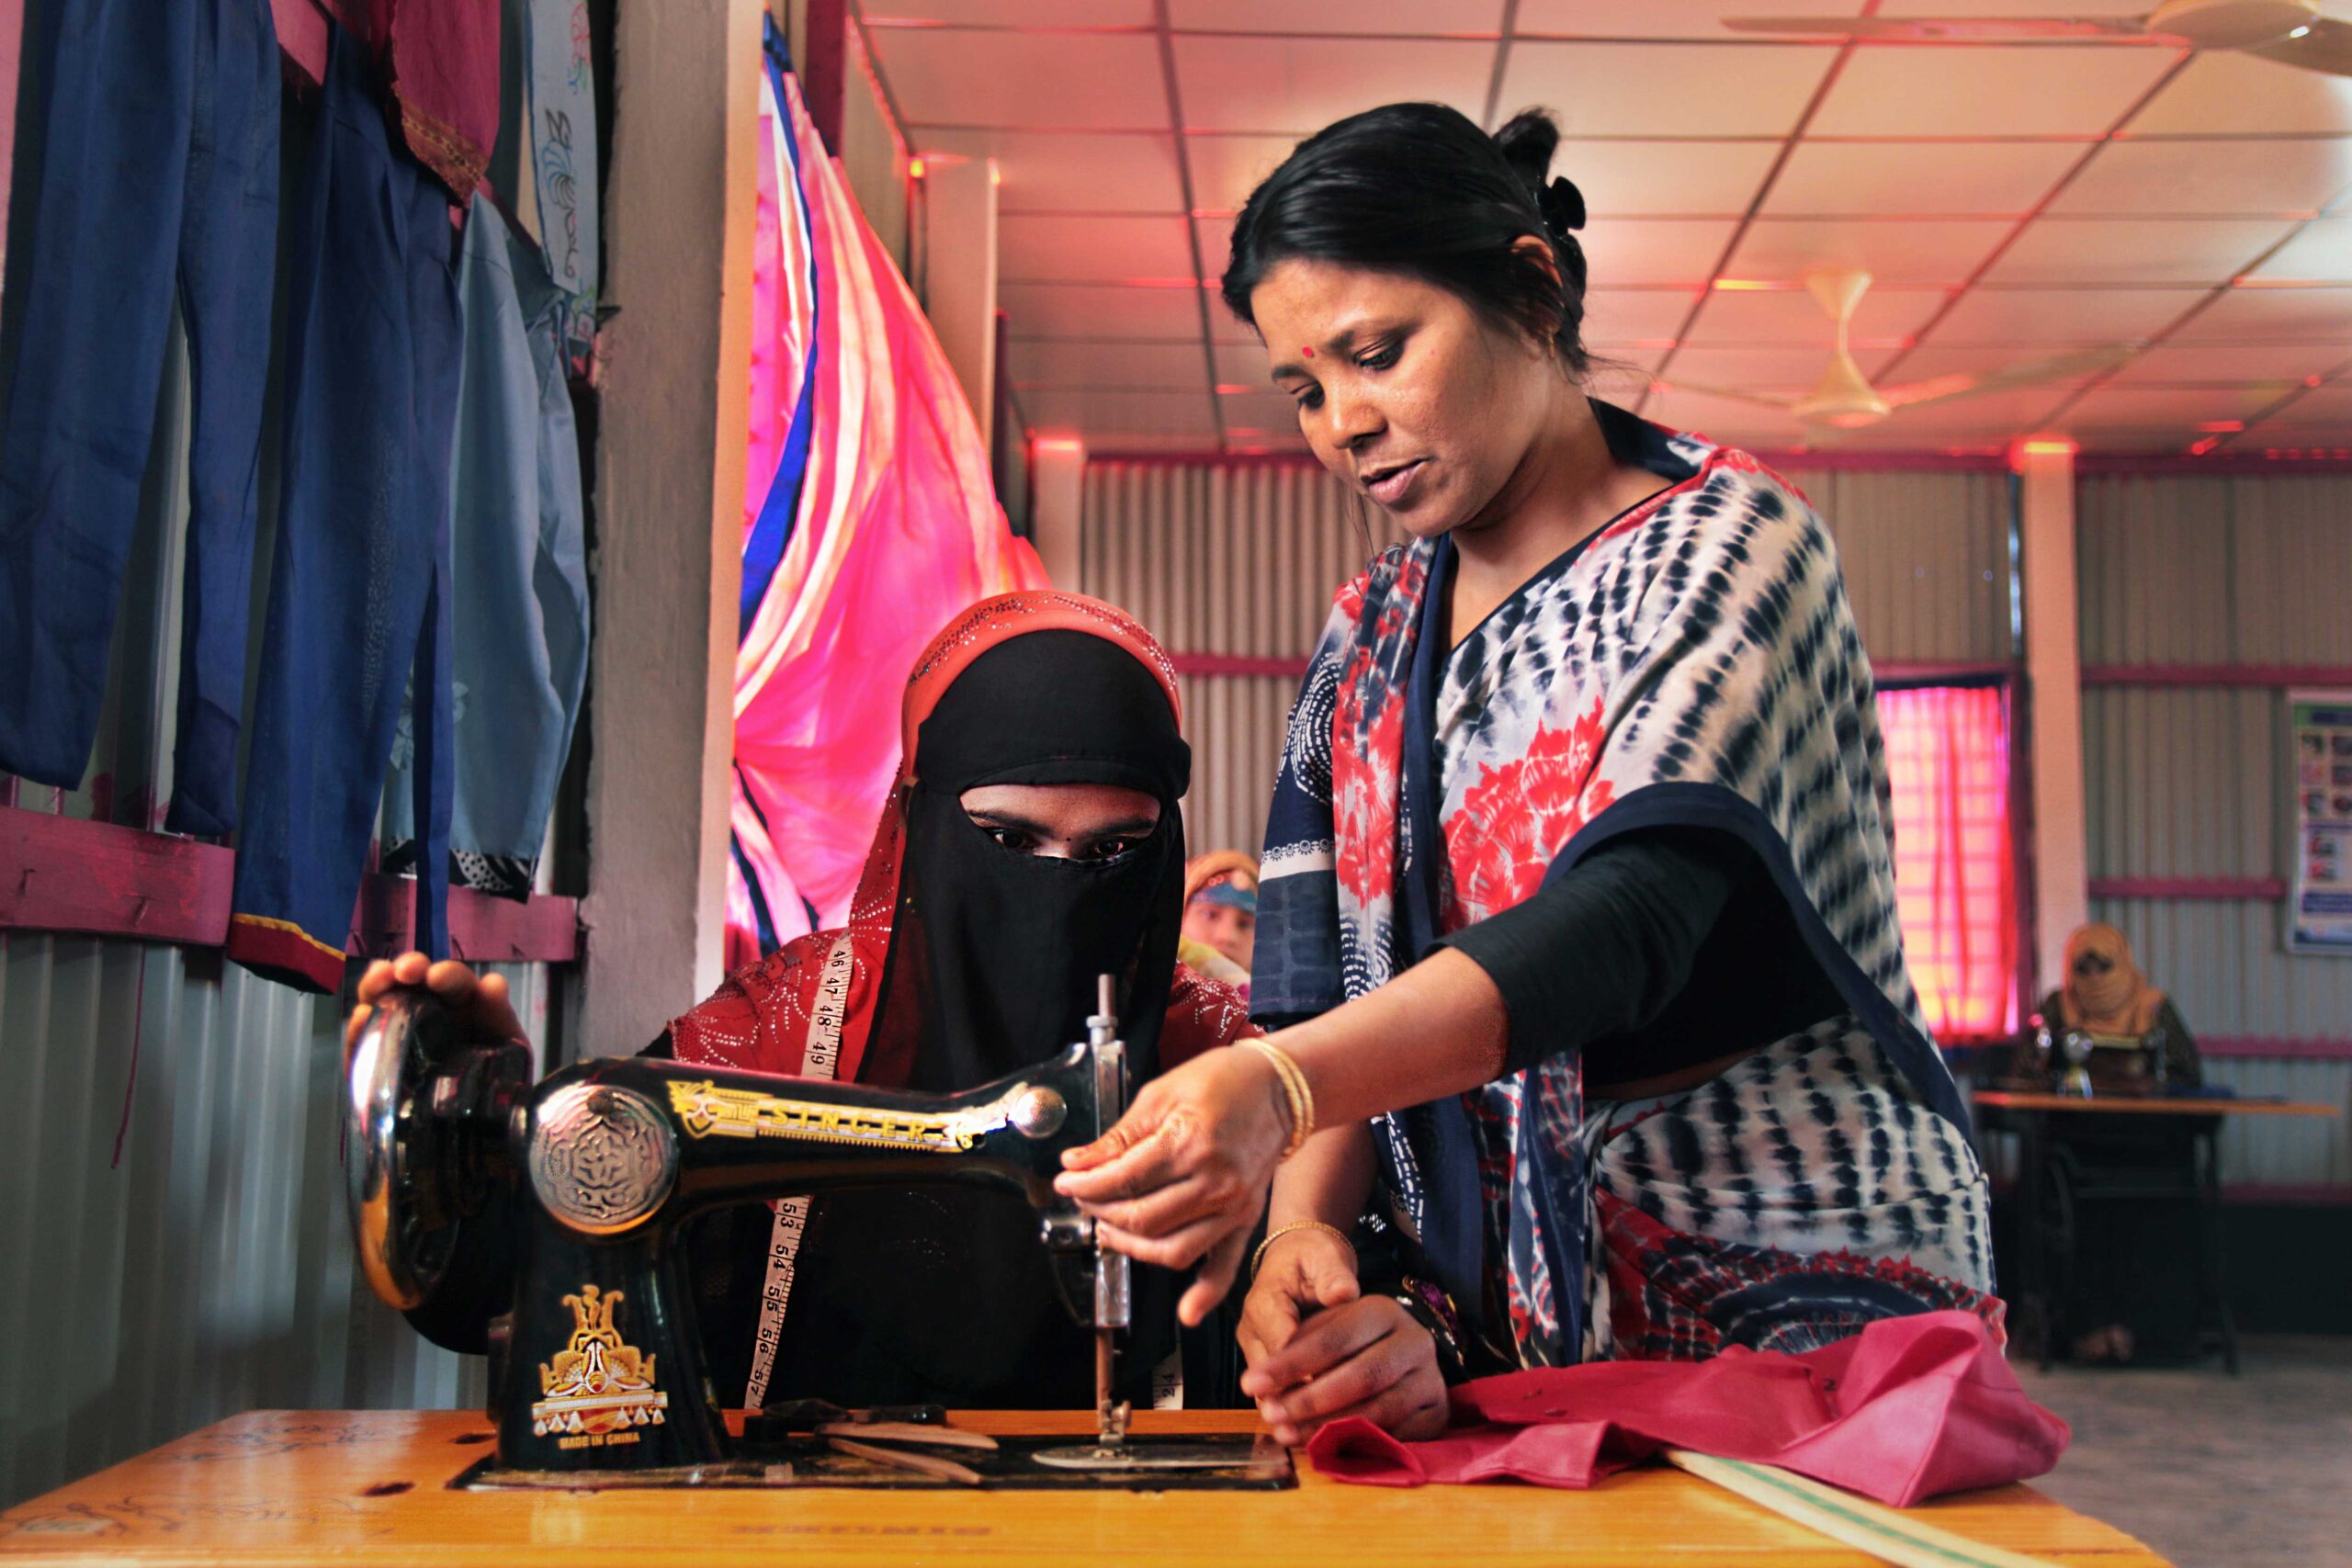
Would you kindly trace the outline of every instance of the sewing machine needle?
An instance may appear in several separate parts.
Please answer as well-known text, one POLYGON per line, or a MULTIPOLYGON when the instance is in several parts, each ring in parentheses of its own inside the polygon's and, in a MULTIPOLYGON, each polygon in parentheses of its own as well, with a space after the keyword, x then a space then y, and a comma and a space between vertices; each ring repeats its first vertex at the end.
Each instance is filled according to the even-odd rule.
POLYGON ((1106 1448, 1114 1446, 1124 1436, 1115 1429, 1113 1401, 1114 1329, 1099 1325, 1094 1332, 1096 1408, 1098 1422, 1098 1445, 1106 1448))

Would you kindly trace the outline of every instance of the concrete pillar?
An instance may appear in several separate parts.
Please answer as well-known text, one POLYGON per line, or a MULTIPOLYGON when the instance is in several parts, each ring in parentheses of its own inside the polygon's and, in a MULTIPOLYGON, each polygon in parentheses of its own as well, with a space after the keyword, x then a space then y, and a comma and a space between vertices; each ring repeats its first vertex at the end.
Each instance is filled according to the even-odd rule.
POLYGON ((616 110, 605 220, 605 297, 619 312, 605 330, 597 491, 596 613, 589 710, 587 950, 582 980, 581 1049, 587 1055, 630 1054, 714 988, 722 975, 736 636, 746 451, 761 0, 628 0, 616 8, 616 110))
POLYGON ((2039 996, 2063 978, 2065 938, 2087 919, 2087 856, 2082 732, 2075 492, 2075 443, 2062 439, 2029 439, 2018 446, 2014 460, 2021 479, 2023 622, 2032 784, 2035 932, 2038 966, 2033 994, 2039 996))
POLYGON ((1032 448, 1032 479, 1035 505, 1031 538, 1053 586, 1077 592, 1081 586, 1080 568, 1082 480, 1087 454, 1083 441, 1076 436, 1057 435, 1037 437, 1032 448))
POLYGON ((992 450, 998 271, 998 166, 994 159, 945 163, 922 160, 923 203, 924 310, 978 423, 983 450, 992 450))

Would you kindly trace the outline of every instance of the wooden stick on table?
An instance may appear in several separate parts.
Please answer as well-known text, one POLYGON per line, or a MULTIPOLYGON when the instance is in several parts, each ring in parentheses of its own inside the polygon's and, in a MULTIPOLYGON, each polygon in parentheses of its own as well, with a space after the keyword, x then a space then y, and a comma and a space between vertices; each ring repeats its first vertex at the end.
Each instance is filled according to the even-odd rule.
POLYGON ((1778 1467, 1729 1460, 1669 1447, 1663 1456, 1678 1468, 1729 1490, 1788 1519, 1903 1568, 2056 1568, 2050 1561, 1973 1541, 1929 1525, 1914 1517, 1778 1467))
POLYGON ((907 1450, 898 1450, 830 1436, 826 1441, 836 1450, 888 1466, 908 1469, 938 1478, 977 1486, 982 1479, 978 1472, 961 1463, 937 1456, 907 1450))

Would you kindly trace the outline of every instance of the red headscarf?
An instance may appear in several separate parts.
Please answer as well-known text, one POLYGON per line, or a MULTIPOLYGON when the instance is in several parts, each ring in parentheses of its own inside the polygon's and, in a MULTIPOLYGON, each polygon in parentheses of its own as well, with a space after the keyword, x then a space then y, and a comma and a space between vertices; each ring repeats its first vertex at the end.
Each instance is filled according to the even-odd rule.
MULTIPOLYGON (((920 1021, 917 1008, 880 1006, 904 866, 907 820, 921 727, 958 676, 983 654, 1012 638, 1043 631, 1077 631, 1102 637, 1130 653, 1151 671, 1181 724, 1182 707, 1171 663, 1152 636, 1121 610, 1086 596, 1044 589, 1002 595, 980 602, 959 615, 926 649, 909 677, 902 711, 900 763, 862 873, 846 929, 808 935, 729 977, 710 998, 671 1025, 672 1051, 676 1059, 784 1074, 819 1073, 842 1080, 897 1086, 908 1079, 920 1021), (812 1062, 811 1042, 831 1059, 812 1062)), ((1162 1070, 1204 1050, 1254 1033, 1239 994, 1178 964, 1158 1049, 1162 1070)))

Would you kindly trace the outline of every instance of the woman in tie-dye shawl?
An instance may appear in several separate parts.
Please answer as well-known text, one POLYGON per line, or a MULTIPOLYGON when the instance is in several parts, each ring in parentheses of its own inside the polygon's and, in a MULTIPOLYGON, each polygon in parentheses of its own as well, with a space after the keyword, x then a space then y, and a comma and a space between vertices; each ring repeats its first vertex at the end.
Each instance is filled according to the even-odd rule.
MULTIPOLYGON (((1649 424, 1584 392, 1582 197, 1547 171, 1558 133, 1546 115, 1522 115, 1493 139, 1448 108, 1401 104, 1341 121, 1299 146, 1237 220, 1226 300, 1258 329, 1317 457, 1409 536, 1340 591, 1290 723, 1263 860, 1253 1006, 1312 1089, 1317 1133, 1281 1170, 1243 1320, 1246 1384, 1282 1436, 1351 1413, 1412 1436, 1443 1425, 1443 1378, 1606 1357, 1699 1359, 1733 1346, 1801 1351, 1885 1316, 1958 1307, 1997 1332, 1983 1175, 1967 1141, 1963 1104, 1927 1032, 1903 959, 1873 686, 1826 529, 1800 492, 1748 456, 1649 424)), ((1120 1247, 1163 1265, 1204 1264, 1184 1310, 1202 1313, 1233 1280, 1296 1113, 1263 1051, 1216 1051, 1150 1086, 1125 1121, 1062 1178, 1120 1247)))

